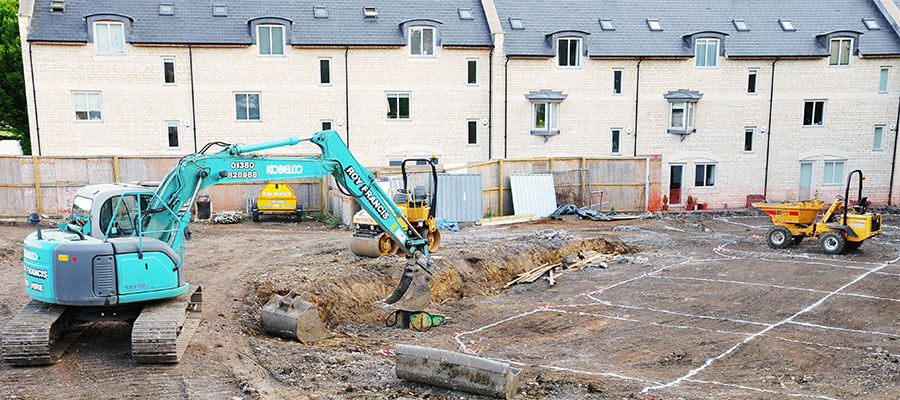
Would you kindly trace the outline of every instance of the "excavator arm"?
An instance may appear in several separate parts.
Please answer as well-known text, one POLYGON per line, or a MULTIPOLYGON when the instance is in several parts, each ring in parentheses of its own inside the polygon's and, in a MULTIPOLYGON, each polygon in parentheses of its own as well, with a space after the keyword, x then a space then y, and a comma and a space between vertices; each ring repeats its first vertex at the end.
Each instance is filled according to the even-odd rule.
MULTIPOLYGON (((421 311, 430 301, 429 277, 420 272, 425 271, 429 276, 434 270, 428 251, 428 241, 413 230, 405 230, 411 225, 404 218, 401 211, 375 181, 374 176, 355 159, 336 131, 319 131, 310 138, 302 139, 294 137, 282 140, 249 145, 214 142, 205 146, 201 152, 184 157, 165 176, 148 208, 142 224, 145 232, 171 232, 173 227, 186 226, 190 218, 190 209, 199 191, 204 188, 221 184, 302 178, 316 178, 332 175, 343 193, 353 198, 400 247, 410 260, 398 286, 385 302, 402 310, 421 311), (321 157, 272 157, 250 154, 258 151, 299 144, 306 141, 316 144, 322 151, 321 157), (205 154, 213 145, 224 148, 216 153, 205 154), (177 215, 160 211, 165 209, 182 210, 177 215)), ((160 239, 176 248, 182 246, 182 236, 162 233, 160 239)))

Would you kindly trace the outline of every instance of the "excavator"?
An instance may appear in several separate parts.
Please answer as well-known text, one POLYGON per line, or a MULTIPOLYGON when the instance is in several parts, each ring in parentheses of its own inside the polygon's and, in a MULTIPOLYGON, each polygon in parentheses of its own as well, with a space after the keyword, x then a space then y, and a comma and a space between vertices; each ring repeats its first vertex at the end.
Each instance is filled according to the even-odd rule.
MULTIPOLYGON (((433 159, 423 158, 406 159, 401 162, 401 170, 403 186, 394 194, 393 201, 400 209, 406 221, 410 222, 419 235, 429 240, 429 253, 434 253, 439 248, 441 240, 440 232, 437 228, 435 220, 438 175, 433 159), (405 167, 408 162, 430 166, 432 185, 431 194, 423 185, 416 186, 413 190, 409 190, 409 176, 405 167)), ((351 251, 356 255, 375 258, 381 256, 397 254, 400 245, 389 236, 366 211, 361 210, 354 215, 352 221, 354 230, 350 245, 351 251)))
MULTIPOLYGON (((132 323, 132 358, 139 363, 178 363, 199 325, 202 308, 202 289, 198 286, 192 292, 185 278, 184 244, 191 241, 190 211, 199 191, 212 185, 331 175, 343 193, 353 198, 408 258, 399 283, 382 303, 405 316, 424 309, 431 302, 430 274, 434 272, 427 239, 404 217, 402 212, 376 183, 373 174, 357 162, 336 131, 327 130, 303 139, 296 137, 250 145, 213 142, 203 147, 201 151, 184 157, 167 173, 156 190, 137 185, 105 184, 87 186, 76 192, 72 209, 72 219, 42 233, 39 217, 33 213, 28 222, 38 229, 26 237, 23 249, 25 288, 31 299, 2 329, 2 354, 5 362, 12 365, 32 365, 51 364, 57 361, 77 330, 94 321, 127 321, 132 323), (268 157, 252 153, 295 144, 310 142, 321 148, 321 155, 312 157, 268 157), (214 147, 222 148, 216 152, 209 151, 214 147)), ((283 313, 281 320, 292 318, 287 308, 273 311, 283 313)))

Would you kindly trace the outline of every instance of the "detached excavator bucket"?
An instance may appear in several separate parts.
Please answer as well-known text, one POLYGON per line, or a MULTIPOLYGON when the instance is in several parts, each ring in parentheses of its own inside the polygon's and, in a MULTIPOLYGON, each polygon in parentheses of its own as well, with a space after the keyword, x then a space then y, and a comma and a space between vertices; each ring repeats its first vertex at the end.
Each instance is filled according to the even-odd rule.
POLYGON ((329 333, 319 319, 317 306, 307 301, 307 295, 292 291, 285 296, 277 295, 265 304, 261 311, 261 324, 268 333, 281 337, 300 341, 304 343, 310 343, 327 337, 329 333))
POLYGON ((431 300, 430 275, 419 266, 416 263, 414 259, 410 259, 406 265, 400 280, 398 284, 390 295, 386 298, 383 301, 398 310, 413 312, 424 310, 430 304, 431 300))

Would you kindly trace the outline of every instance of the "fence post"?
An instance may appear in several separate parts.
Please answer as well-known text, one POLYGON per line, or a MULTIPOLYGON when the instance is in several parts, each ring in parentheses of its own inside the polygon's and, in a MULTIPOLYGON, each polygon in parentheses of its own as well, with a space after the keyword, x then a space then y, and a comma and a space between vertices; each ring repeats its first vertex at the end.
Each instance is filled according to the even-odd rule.
POLYGON ((499 170, 499 205, 498 216, 504 216, 504 188, 503 165, 503 159, 498 160, 499 170))
MULTIPOLYGON (((581 192, 582 202, 581 207, 587 206, 586 199, 586 160, 583 155, 581 158, 581 166, 580 170, 581 174, 581 192)), ((602 209, 602 204, 601 207, 602 209)))
POLYGON ((320 206, 323 216, 326 210, 326 195, 325 191, 326 183, 327 176, 323 176, 319 181, 320 197, 320 206))
POLYGON ((39 160, 38 156, 32 156, 35 184, 37 203, 37 210, 38 214, 43 214, 42 203, 42 199, 40 186, 39 167, 39 160))
POLYGON ((114 154, 113 159, 113 163, 114 175, 115 183, 119 183, 120 181, 119 168, 119 156, 114 154))

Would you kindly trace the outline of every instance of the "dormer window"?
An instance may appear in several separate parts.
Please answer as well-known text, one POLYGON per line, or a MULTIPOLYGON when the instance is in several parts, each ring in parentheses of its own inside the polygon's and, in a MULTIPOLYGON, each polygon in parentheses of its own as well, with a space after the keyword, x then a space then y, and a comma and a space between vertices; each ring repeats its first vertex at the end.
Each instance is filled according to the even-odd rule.
POLYGON ((830 41, 830 53, 829 64, 835 66, 846 66, 850 64, 850 58, 852 46, 852 38, 835 38, 830 41))
POLYGON ((734 19, 733 22, 734 25, 736 30, 739 31, 743 32, 745 31, 749 31, 749 28, 745 20, 741 19, 734 19))
POLYGON ((377 19, 378 13, 377 15, 377 11, 375 7, 365 7, 364 10, 364 17, 367 19, 377 19))
POLYGON ((605 31, 614 31, 615 29, 613 22, 611 19, 600 19, 600 25, 602 30, 605 31))
POLYGON ((314 9, 314 18, 319 19, 326 19, 328 18, 328 14, 327 9, 325 6, 315 6, 314 9))
POLYGON ((796 29, 793 24, 792 20, 784 19, 780 19, 779 22, 781 26, 784 31, 796 31, 796 29))
POLYGON ((653 31, 661 31, 663 30, 661 26, 660 21, 657 19, 647 19, 647 23, 650 30, 653 31))
POLYGON ((103 21, 94 23, 94 38, 97 54, 104 55, 119 55, 124 54, 124 24, 120 22, 103 21))
POLYGON ((259 25, 257 35, 259 50, 259 55, 284 55, 284 50, 285 37, 284 34, 284 26, 278 25, 259 25))
POLYGON ((435 29, 431 27, 412 27, 409 32, 410 42, 410 54, 414 56, 434 56, 435 38, 435 29))
POLYGON ((213 16, 216 17, 226 17, 227 15, 227 5, 223 3, 215 3, 213 6, 213 16))
POLYGON ((170 16, 174 15, 175 11, 175 7, 173 3, 160 3, 159 6, 159 15, 164 16, 170 16))
POLYGON ((873 19, 863 19, 864 24, 868 30, 880 30, 880 27, 877 22, 873 19))
POLYGON ((558 66, 563 67, 580 67, 581 47, 581 38, 562 38, 558 40, 558 66))
POLYGON ((697 67, 717 67, 717 60, 719 52, 719 39, 711 38, 707 38, 705 39, 697 39, 695 45, 695 58, 697 67))

